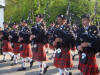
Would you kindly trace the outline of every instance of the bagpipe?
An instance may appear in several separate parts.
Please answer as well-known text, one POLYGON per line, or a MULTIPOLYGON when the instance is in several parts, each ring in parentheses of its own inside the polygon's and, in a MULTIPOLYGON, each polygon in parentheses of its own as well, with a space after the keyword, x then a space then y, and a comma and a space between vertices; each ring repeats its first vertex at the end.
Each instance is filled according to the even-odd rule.
POLYGON ((19 41, 20 45, 20 46, 19 50, 22 51, 24 50, 23 45, 23 44, 27 45, 31 43, 30 39, 31 33, 32 32, 28 32, 20 31, 19 34, 18 40, 19 38, 23 38, 24 39, 19 41))
POLYGON ((78 52, 81 54, 80 62, 83 64, 86 64, 88 60, 88 55, 84 52, 88 52, 88 54, 92 54, 90 53, 95 54, 99 52, 100 52, 100 45, 99 47, 100 43, 100 37, 98 35, 98 31, 96 27, 94 26, 90 26, 87 32, 86 30, 85 33, 81 34, 79 38, 79 39, 81 43, 81 44, 85 42, 89 44, 87 45, 89 46, 83 47, 83 51, 78 52))
POLYGON ((46 32, 42 25, 36 25, 32 26, 32 27, 31 31, 32 35, 35 35, 35 38, 33 39, 35 43, 37 43, 46 44, 48 41, 48 37, 46 32))
POLYGON ((10 34, 8 30, 3 30, 2 32, 3 38, 2 36, 1 40, 5 40, 10 41, 10 37, 9 36, 10 34))
POLYGON ((19 32, 18 30, 13 30, 11 31, 10 32, 11 38, 11 42, 13 42, 17 43, 18 42, 19 32))
POLYGON ((48 38, 47 33, 43 25, 39 24, 32 26, 31 32, 33 36, 34 34, 35 36, 35 38, 33 38, 32 43, 32 50, 36 52, 38 51, 38 46, 36 45, 40 44, 44 45, 45 44, 48 42, 48 38))
POLYGON ((24 39, 20 41, 22 42, 20 43, 30 43, 31 41, 30 40, 31 32, 29 30, 28 32, 20 31, 19 33, 19 37, 22 37, 24 39))
POLYGON ((59 38, 63 41, 62 42, 58 42, 56 47, 59 48, 65 48, 70 49, 75 47, 75 38, 74 37, 71 33, 67 31, 62 29, 56 28, 54 31, 53 35, 52 42, 57 38, 59 38))
POLYGON ((83 43, 84 42, 88 42, 89 44, 89 46, 88 47, 84 47, 83 50, 83 51, 87 50, 89 52, 96 53, 100 51, 100 45, 99 47, 100 41, 100 37, 98 35, 98 31, 96 27, 97 26, 90 26, 88 30, 87 32, 86 30, 86 33, 81 34, 79 38, 80 42, 83 43))
POLYGON ((12 30, 4 29, 4 30, 0 32, 1 34, 2 32, 3 37, 0 39, 10 41, 12 42, 13 41, 19 41, 17 40, 18 38, 18 34, 16 33, 19 33, 14 30, 12 30), (17 38, 17 39, 16 40, 16 38, 17 38))
POLYGON ((55 49, 56 47, 55 53, 55 57, 60 58, 62 54, 62 50, 60 49, 63 49, 67 51, 71 50, 70 49, 75 47, 75 39, 71 33, 63 29, 57 28, 53 31, 55 32, 53 33, 51 38, 50 39, 50 44, 52 44, 53 46, 53 44, 58 37, 59 39, 60 40, 56 41, 56 44, 55 49))

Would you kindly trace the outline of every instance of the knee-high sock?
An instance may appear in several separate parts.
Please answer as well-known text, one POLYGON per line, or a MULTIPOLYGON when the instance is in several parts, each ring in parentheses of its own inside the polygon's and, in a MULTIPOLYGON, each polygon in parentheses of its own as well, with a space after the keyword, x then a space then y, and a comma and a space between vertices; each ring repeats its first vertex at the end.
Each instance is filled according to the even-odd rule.
POLYGON ((32 60, 32 59, 28 57, 29 58, 22 58, 22 67, 25 67, 25 63, 27 62, 31 62, 32 60))
POLYGON ((14 55, 14 63, 18 63, 17 58, 18 55, 14 55))
POLYGON ((26 64, 25 58, 22 58, 22 67, 26 68, 25 67, 25 62, 26 64))
POLYGON ((43 62, 39 62, 39 64, 40 72, 43 73, 43 62))
POLYGON ((60 69, 59 67, 59 75, 64 75, 64 69, 60 69))
POLYGON ((27 62, 31 62, 32 60, 33 59, 29 57, 27 58, 26 59, 27 62))
POLYGON ((3 52, 3 60, 7 60, 5 58, 7 53, 5 52, 3 52))
POLYGON ((10 52, 7 53, 12 57, 13 55, 14 57, 14 53, 10 52))
POLYGON ((65 70, 66 74, 69 75, 69 72, 66 68, 65 70))
POLYGON ((47 66, 46 63, 43 62, 42 64, 43 66, 41 67, 45 68, 47 66))

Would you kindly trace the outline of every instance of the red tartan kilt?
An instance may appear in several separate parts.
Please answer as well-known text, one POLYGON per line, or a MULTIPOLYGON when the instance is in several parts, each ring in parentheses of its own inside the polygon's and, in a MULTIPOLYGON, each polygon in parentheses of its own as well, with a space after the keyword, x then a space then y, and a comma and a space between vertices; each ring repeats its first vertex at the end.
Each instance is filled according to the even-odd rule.
POLYGON ((13 49, 10 42, 6 40, 3 40, 3 45, 2 49, 3 47, 3 52, 13 52, 13 49))
POLYGON ((54 66, 57 68, 62 68, 60 69, 69 68, 73 67, 72 57, 70 53, 70 51, 62 50, 62 54, 60 58, 55 57, 54 60, 54 66))
POLYGON ((38 48, 38 51, 37 52, 33 51, 33 60, 38 61, 47 61, 48 59, 46 54, 44 45, 42 44, 37 44, 38 48))
POLYGON ((16 54, 20 53, 19 48, 20 50, 20 43, 12 43, 14 44, 13 53, 16 54))
MULTIPOLYGON (((96 62, 96 57, 95 54, 90 54, 88 55, 88 61, 87 64, 81 64, 80 61, 79 61, 78 69, 83 73, 83 75, 98 75, 99 74, 98 66, 96 62)), ((79 55, 79 58, 80 58, 80 55, 79 55)), ((80 59, 79 60, 80 60, 80 59)))
POLYGON ((32 53, 31 44, 21 44, 23 45, 23 49, 24 50, 20 51, 20 56, 24 58, 30 57, 31 59, 33 55, 32 53))

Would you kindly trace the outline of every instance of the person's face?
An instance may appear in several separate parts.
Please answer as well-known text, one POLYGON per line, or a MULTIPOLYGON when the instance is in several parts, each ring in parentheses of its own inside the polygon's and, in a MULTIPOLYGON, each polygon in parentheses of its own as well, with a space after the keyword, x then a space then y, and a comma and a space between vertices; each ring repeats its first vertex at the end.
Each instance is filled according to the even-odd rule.
POLYGON ((84 47, 88 47, 89 45, 89 43, 88 42, 85 42, 81 43, 81 46, 84 47))
POLYGON ((55 38, 55 41, 53 43, 54 46, 56 46, 58 42, 62 42, 62 39, 60 38, 55 38))
POLYGON ((21 23, 22 27, 24 23, 22 21, 21 23))
POLYGON ((4 34, 0 34, 0 39, 2 39, 3 35, 4 34))
POLYGON ((21 42, 23 39, 23 37, 19 37, 18 42, 21 42))
POLYGON ((55 24, 53 23, 49 24, 52 26, 55 26, 55 24))
POLYGON ((30 38, 30 40, 34 39, 36 36, 35 35, 31 35, 30 38))
POLYGON ((23 22, 20 24, 23 26, 27 26, 27 23, 23 22))
POLYGON ((21 22, 21 25, 23 25, 23 22, 21 22))
POLYGON ((36 22, 40 22, 44 20, 41 18, 36 17, 36 22))
POLYGON ((67 24, 67 20, 64 20, 65 24, 67 24))
POLYGON ((90 20, 86 18, 83 18, 82 21, 82 25, 84 26, 88 26, 90 22, 90 20))
POLYGON ((0 28, 0 31, 2 31, 2 28, 0 28))
POLYGON ((17 29, 18 27, 18 25, 13 25, 13 29, 17 29))
POLYGON ((9 26, 6 24, 4 24, 4 28, 7 28, 9 26))
POLYGON ((60 26, 61 25, 56 25, 56 28, 59 28, 60 26))
POLYGON ((62 18, 58 17, 57 20, 58 24, 62 24, 62 18))

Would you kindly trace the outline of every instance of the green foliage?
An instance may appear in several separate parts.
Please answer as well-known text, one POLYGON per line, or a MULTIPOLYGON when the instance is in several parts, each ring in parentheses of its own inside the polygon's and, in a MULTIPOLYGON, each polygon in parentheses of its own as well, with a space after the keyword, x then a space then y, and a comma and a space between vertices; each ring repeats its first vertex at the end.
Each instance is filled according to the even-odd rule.
MULTIPOLYGON (((68 5, 68 1, 70 1, 70 5, 69 3, 70 8, 69 12, 73 14, 74 14, 75 17, 80 18, 82 14, 86 13, 90 13, 93 17, 94 13, 95 3, 95 0, 6 0, 5 15, 5 21, 7 21, 8 23, 8 21, 12 22, 16 21, 18 22, 23 18, 28 19, 28 17, 32 19, 34 22, 35 16, 36 14, 40 13, 44 14, 48 14, 49 15, 45 15, 46 21, 49 22, 55 20, 57 15, 60 14, 66 14, 66 12, 68 5)), ((97 12, 96 17, 100 17, 100 0, 98 0, 97 12)))

